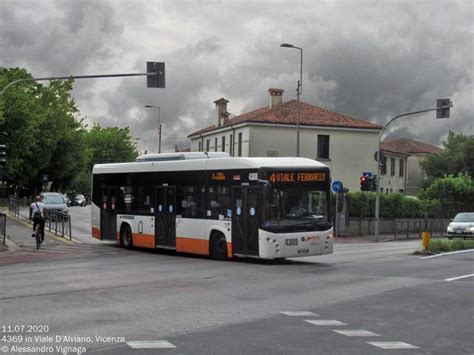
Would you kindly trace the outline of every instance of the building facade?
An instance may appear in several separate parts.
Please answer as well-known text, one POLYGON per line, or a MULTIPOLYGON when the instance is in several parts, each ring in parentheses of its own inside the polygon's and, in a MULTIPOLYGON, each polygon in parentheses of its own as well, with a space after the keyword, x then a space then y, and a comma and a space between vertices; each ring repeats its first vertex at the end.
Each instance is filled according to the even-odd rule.
POLYGON ((421 188, 424 181, 427 177, 420 164, 427 155, 439 153, 444 150, 432 145, 409 139, 395 139, 386 141, 381 144, 382 158, 383 162, 380 177, 380 188, 382 193, 399 192, 409 195, 416 195, 421 188))
MULTIPOLYGON (((268 89, 269 105, 241 115, 230 118, 227 108, 228 100, 222 98, 215 101, 216 107, 216 124, 196 131, 187 136, 191 141, 191 151, 217 151, 228 152, 231 156, 254 157, 287 157, 296 156, 297 146, 297 137, 296 123, 298 119, 298 104, 296 100, 283 102, 283 89, 268 89)), ((332 180, 340 180, 349 190, 360 190, 360 177, 363 172, 376 172, 376 164, 374 156, 378 146, 378 135, 382 127, 369 122, 326 110, 313 105, 301 102, 299 115, 300 147, 300 156, 321 161, 331 168, 332 180)))

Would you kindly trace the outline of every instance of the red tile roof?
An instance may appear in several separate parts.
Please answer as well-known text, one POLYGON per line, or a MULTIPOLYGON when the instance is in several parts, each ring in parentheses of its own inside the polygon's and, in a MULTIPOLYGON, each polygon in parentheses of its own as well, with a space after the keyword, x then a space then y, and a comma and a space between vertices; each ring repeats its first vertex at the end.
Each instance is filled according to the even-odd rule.
POLYGON ((400 138, 388 141, 382 142, 381 146, 381 150, 388 152, 405 154, 408 155, 414 154, 421 153, 435 154, 443 151, 443 150, 435 146, 425 143, 409 139, 400 138))
MULTIPOLYGON (((229 119, 227 123, 219 127, 215 125, 196 131, 188 135, 188 137, 210 132, 233 125, 244 123, 288 124, 296 125, 297 115, 297 100, 292 100, 270 108, 267 106, 255 110, 229 119)), ((344 128, 381 130, 382 127, 370 122, 348 116, 327 110, 316 106, 301 102, 301 109, 299 122, 301 126, 318 126, 344 128)))

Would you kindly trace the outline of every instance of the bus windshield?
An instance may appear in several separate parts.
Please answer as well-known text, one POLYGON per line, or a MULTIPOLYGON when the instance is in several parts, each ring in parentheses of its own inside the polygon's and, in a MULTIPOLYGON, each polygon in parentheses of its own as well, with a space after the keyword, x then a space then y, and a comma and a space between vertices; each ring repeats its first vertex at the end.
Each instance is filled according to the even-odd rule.
POLYGON ((328 197, 327 192, 315 190, 310 190, 306 188, 282 188, 268 187, 265 196, 262 229, 273 232, 299 231, 325 230, 330 228, 328 213, 328 197))

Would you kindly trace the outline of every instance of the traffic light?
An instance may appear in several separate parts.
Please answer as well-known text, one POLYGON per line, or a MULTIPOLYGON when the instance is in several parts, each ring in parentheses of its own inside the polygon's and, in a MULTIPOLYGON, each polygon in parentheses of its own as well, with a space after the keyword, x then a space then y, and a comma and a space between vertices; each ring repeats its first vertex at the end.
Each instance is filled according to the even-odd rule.
POLYGON ((7 159, 7 155, 6 150, 7 146, 4 144, 0 144, 0 167, 3 167, 6 163, 7 159))
POLYGON ((369 191, 373 191, 373 192, 377 190, 377 174, 376 176, 375 174, 370 177, 369 187, 369 191))
POLYGON ((369 186, 370 181, 370 177, 365 175, 360 177, 360 190, 363 191, 370 191, 370 184, 369 186))
POLYGON ((447 99, 437 99, 436 102, 437 114, 436 118, 449 118, 450 116, 450 107, 452 107, 452 103, 450 99, 446 98, 447 99))
POLYGON ((157 75, 149 76, 147 76, 147 87, 150 88, 165 88, 165 63, 163 62, 147 62, 147 73, 157 73, 157 75))

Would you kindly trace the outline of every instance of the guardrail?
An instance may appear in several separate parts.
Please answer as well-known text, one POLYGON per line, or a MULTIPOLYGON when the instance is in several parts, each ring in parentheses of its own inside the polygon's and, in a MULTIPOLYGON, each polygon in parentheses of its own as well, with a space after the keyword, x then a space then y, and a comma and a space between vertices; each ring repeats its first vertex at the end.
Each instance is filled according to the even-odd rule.
POLYGON ((50 232, 54 231, 55 235, 60 235, 64 237, 68 236, 70 241, 72 239, 71 216, 66 213, 54 211, 48 211, 48 217, 46 220, 46 226, 50 232))
POLYGON ((6 244, 6 213, 2 212, 0 212, 0 232, 3 237, 3 244, 6 244))

